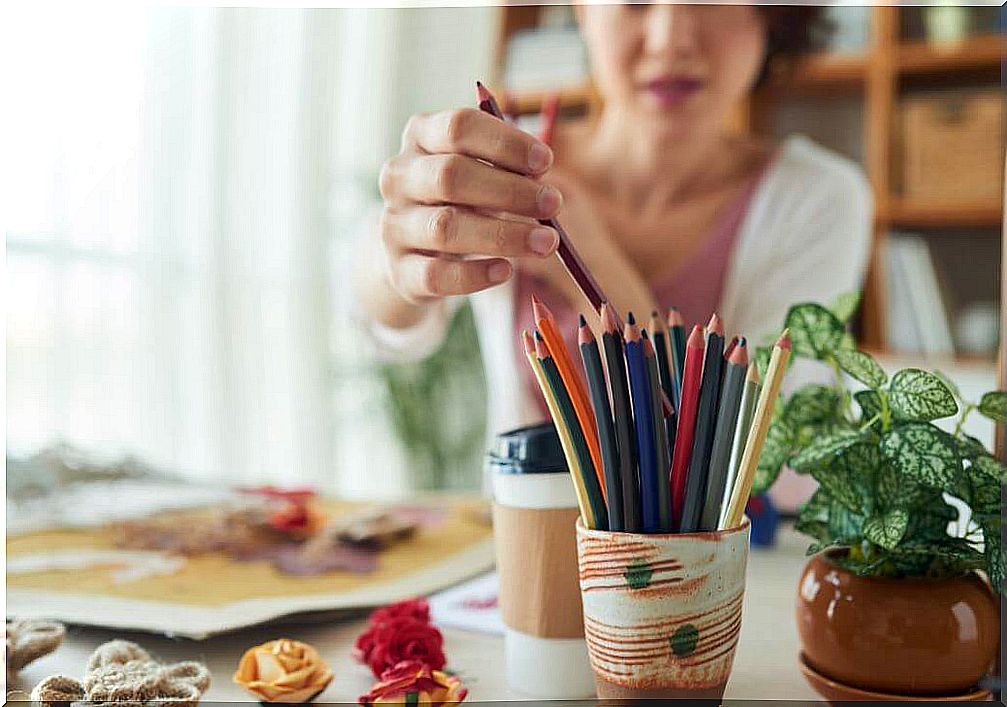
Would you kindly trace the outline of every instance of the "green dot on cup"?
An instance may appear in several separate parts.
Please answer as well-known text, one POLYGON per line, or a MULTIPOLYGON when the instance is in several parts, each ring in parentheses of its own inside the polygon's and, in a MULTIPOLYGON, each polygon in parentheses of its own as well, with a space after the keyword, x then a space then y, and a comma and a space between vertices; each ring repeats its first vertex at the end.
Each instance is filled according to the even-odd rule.
POLYGON ((650 584, 652 573, 649 563, 641 561, 635 561, 628 565, 624 573, 626 581, 630 588, 636 590, 645 588, 650 584))
POLYGON ((681 658, 691 655, 695 650, 698 640, 699 633, 697 628, 692 624, 682 624, 669 639, 671 649, 676 656, 681 658))

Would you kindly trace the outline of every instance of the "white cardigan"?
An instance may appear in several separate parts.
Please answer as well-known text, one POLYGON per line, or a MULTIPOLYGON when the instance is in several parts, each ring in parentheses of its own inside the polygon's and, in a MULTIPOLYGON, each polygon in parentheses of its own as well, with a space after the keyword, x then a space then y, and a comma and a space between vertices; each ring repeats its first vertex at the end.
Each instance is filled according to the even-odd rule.
MULTIPOLYGON (((743 333, 756 343, 779 331, 786 311, 794 303, 811 301, 827 304, 837 295, 860 288, 868 260, 872 227, 872 199, 869 187, 858 165, 798 135, 786 139, 755 191, 730 260, 719 312, 731 331, 743 333)), ((488 435, 542 419, 538 407, 531 401, 517 367, 528 364, 514 359, 514 285, 510 282, 471 296, 478 327, 488 389, 488 435)), ((361 322, 381 359, 391 361, 417 360, 432 354, 440 344, 461 299, 453 298, 434 308, 424 320, 407 330, 395 330, 370 322, 361 322)))

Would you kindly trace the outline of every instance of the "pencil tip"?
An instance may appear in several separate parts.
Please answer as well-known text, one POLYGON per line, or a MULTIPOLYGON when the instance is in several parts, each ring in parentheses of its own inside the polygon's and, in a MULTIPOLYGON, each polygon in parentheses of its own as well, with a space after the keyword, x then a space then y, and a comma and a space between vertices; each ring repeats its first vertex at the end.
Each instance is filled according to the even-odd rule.
POLYGON ((588 324, 587 323, 585 316, 581 313, 577 316, 579 317, 578 322, 579 327, 584 327, 588 324))
POLYGON ((536 321, 540 321, 546 319, 552 319, 551 311, 546 306, 537 296, 533 294, 532 299, 533 316, 536 321))
POLYGON ((488 91, 482 82, 477 80, 476 84, 478 97, 480 101, 486 101, 490 96, 488 91))
POLYGON ((635 325, 636 323, 635 317, 632 311, 629 311, 627 315, 627 324, 631 325, 635 325))
POLYGON ((748 373, 745 379, 749 382, 758 384, 760 381, 760 377, 758 367, 757 365, 750 365, 748 369, 748 373))
POLYGON ((613 308, 607 302, 603 302, 601 308, 601 315, 603 330, 607 333, 618 333, 619 327, 613 308))
POLYGON ((739 347, 744 347, 747 345, 747 341, 745 337, 743 336, 738 338, 737 345, 739 347))
POLYGON ((537 330, 535 330, 534 335, 535 340, 538 341, 544 341, 544 340, 541 333, 537 330))
POLYGON ((673 306, 670 310, 668 318, 668 322, 669 326, 676 327, 674 326, 683 327, 684 325, 684 320, 678 308, 673 306))
POLYGON ((748 364, 749 360, 746 344, 744 338, 739 338, 738 342, 731 354, 728 360, 729 363, 740 366, 744 366, 748 364))
POLYGON ((651 312, 651 316, 655 318, 657 318, 659 317, 659 313, 657 309, 653 309, 651 312))
POLYGON ((643 339, 643 346, 644 356, 649 358, 656 356, 656 352, 650 339, 645 336, 645 332, 641 331, 641 336, 643 339))
POLYGON ((705 343, 703 329, 697 323, 693 328, 687 341, 687 346, 697 348, 705 348, 705 343))
POLYGON ((649 340, 649 336, 647 331, 644 327, 640 329, 640 337, 646 340, 649 340))
POLYGON ((724 336, 724 327, 723 322, 717 313, 714 313, 711 317, 707 326, 708 330, 721 336, 724 336))
POLYGON ((522 331, 522 341, 526 354, 536 354, 534 340, 530 332, 526 329, 522 331))
POLYGON ((777 341, 775 345, 780 348, 788 350, 792 349, 792 341, 790 333, 789 328, 785 328, 780 337, 777 341))

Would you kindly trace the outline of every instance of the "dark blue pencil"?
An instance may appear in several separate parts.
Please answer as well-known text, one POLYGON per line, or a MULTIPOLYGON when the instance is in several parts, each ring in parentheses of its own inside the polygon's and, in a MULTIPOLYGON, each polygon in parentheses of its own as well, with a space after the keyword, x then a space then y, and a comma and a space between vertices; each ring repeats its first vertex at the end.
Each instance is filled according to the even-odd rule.
POLYGON ((650 384, 639 327, 630 311, 624 331, 625 350, 633 408, 639 468, 642 526, 643 533, 661 532, 660 520, 653 413, 652 402, 650 398, 650 384))

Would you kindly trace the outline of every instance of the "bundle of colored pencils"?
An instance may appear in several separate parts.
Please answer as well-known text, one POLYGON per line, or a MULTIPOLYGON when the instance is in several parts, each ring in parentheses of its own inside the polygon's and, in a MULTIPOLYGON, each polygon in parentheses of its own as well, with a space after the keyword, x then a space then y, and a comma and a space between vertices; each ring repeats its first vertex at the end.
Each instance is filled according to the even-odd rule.
POLYGON ((742 520, 791 348, 789 333, 785 330, 774 345, 764 381, 749 360, 747 340, 736 337, 726 344, 723 321, 714 313, 705 329, 696 324, 687 338, 681 315, 673 308, 666 320, 654 311, 648 329, 640 326, 631 312, 622 326, 613 308, 603 301, 600 307, 602 325, 601 346, 582 315, 579 322, 578 339, 584 378, 579 372, 548 307, 533 296, 532 303, 537 331, 523 333, 525 350, 557 428, 574 481, 583 521, 588 528, 645 533, 688 533, 736 528, 742 520))

